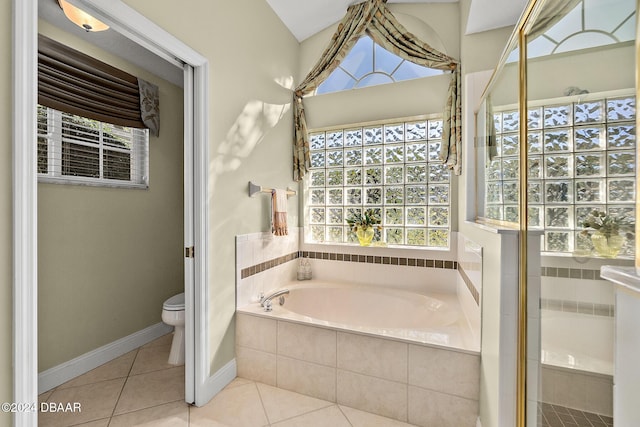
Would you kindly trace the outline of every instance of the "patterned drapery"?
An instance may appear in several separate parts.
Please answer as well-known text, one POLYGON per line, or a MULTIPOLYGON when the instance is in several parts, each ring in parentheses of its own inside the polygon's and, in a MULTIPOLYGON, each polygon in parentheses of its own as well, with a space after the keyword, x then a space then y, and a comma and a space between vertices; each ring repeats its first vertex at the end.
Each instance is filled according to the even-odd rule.
POLYGON ((159 135, 160 123, 159 100, 159 87, 140 78, 138 78, 138 83, 140 98, 140 112, 142 121, 149 130, 151 135, 158 137, 159 135))
POLYGON ((401 25, 387 8, 384 0, 368 0, 362 3, 350 6, 320 59, 303 81, 294 91, 293 100, 294 122, 294 159, 293 174, 296 181, 301 180, 310 166, 309 144, 303 102, 303 97, 316 89, 337 67, 362 35, 367 34, 380 46, 404 59, 423 66, 453 72, 448 91, 448 97, 444 113, 443 145, 440 155, 441 160, 459 176, 461 169, 461 118, 460 65, 458 61, 436 50, 418 39, 401 25))

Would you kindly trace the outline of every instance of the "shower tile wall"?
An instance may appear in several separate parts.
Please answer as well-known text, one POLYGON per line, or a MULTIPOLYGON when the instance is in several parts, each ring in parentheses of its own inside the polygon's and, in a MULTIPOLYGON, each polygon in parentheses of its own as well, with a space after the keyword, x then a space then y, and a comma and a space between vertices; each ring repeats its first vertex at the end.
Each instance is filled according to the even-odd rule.
POLYGON ((268 291, 278 286, 278 284, 294 280, 296 272, 299 241, 299 227, 290 227, 288 236, 275 236, 268 232, 260 233, 254 233, 236 236, 236 281, 237 285, 236 306, 240 307, 255 301, 259 293, 268 291), (247 274, 247 268, 254 267, 252 274, 247 274))
POLYGON ((464 312, 467 316, 467 320, 475 337, 479 343, 481 332, 481 306, 482 284, 482 247, 474 242, 470 240, 460 233, 456 233, 458 237, 458 245, 457 254, 459 275, 457 281, 457 293, 464 312))
MULTIPOLYGON (((581 257, 557 257, 543 256, 540 270, 542 286, 540 304, 544 316, 554 316, 583 315, 611 324, 609 333, 601 328, 588 331, 574 331, 578 335, 592 337, 594 348, 606 349, 613 346, 613 321, 607 322, 605 318, 611 318, 615 315, 613 284, 600 278, 599 272, 602 265, 633 265, 631 260, 589 258, 581 257)), ((608 416, 612 416, 612 376, 603 374, 542 364, 541 373, 541 401, 608 416)))
POLYGON ((450 250, 427 250, 412 248, 363 247, 357 246, 342 247, 302 243, 301 248, 302 252, 329 252, 329 257, 326 259, 310 258, 314 279, 375 285, 396 288, 420 293, 431 292, 437 292, 456 293, 457 273, 457 239, 453 236, 450 250), (371 257, 371 262, 359 263, 339 261, 337 255, 342 253, 356 254, 360 256, 371 257), (386 257, 399 259, 397 263, 384 263, 386 257), (377 263, 375 258, 380 258, 381 262, 377 263), (336 257, 332 257, 330 253, 335 253, 336 257))
POLYGON ((584 312, 584 314, 607 315, 613 316, 614 295, 612 284, 600 278, 599 273, 601 265, 634 265, 632 260, 604 259, 577 257, 558 257, 542 256, 541 274, 542 281, 541 300, 542 308, 550 310, 574 312, 584 312))

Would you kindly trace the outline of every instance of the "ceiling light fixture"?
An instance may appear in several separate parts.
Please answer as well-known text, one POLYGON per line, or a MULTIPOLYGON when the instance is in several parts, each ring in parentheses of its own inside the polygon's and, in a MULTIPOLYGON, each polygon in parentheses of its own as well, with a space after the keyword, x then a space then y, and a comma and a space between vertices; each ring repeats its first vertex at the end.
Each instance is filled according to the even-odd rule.
POLYGON ((64 0, 58 0, 59 5, 68 19, 72 22, 88 32, 94 32, 106 30, 110 27, 102 22, 80 9, 70 4, 64 0))

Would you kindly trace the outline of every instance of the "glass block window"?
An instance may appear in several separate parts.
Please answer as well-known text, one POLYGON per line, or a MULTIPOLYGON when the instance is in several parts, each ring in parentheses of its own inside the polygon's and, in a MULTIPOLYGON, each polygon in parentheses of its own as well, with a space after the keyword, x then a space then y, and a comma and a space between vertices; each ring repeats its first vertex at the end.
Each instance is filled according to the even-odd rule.
MULTIPOLYGON (((636 171, 636 100, 634 96, 624 96, 595 98, 559 104, 544 104, 528 109, 528 179, 529 227, 544 230, 543 251, 568 253, 592 250, 590 239, 580 234, 584 220, 589 213, 596 210, 619 216, 626 216, 635 223, 636 171)), ((494 124, 496 131, 497 155, 488 164, 485 175, 487 185, 485 197, 486 218, 518 223, 519 165, 519 116, 516 109, 502 111, 494 111, 494 124)), ((623 252, 627 255, 633 255, 635 242, 628 240, 623 252)))
POLYGON ((38 178, 40 182, 59 183, 71 183, 87 185, 133 187, 148 188, 148 130, 120 126, 102 122, 59 111, 39 105, 37 113, 38 137, 37 142, 38 164, 38 178))
POLYGON ((451 195, 450 172, 438 158, 441 143, 443 123, 441 118, 428 118, 369 125, 360 125, 310 133, 311 171, 306 177, 308 190, 305 196, 306 242, 357 243, 357 238, 347 225, 347 218, 366 209, 373 209, 381 219, 382 230, 377 230, 373 241, 383 241, 390 245, 401 245, 435 247, 448 247, 450 238, 451 195))

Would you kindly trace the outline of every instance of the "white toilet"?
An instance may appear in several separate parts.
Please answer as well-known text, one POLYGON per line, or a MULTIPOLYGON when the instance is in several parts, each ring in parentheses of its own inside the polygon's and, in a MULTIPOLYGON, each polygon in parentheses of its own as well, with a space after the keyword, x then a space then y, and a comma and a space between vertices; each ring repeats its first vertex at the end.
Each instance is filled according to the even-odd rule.
POLYGON ((185 339, 184 335, 185 323, 185 295, 183 292, 168 299, 163 303, 162 320, 166 325, 174 326, 174 334, 168 362, 169 364, 178 365, 184 364, 185 356, 185 339))

